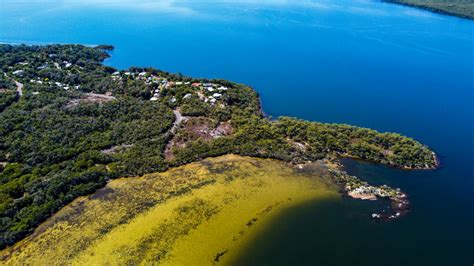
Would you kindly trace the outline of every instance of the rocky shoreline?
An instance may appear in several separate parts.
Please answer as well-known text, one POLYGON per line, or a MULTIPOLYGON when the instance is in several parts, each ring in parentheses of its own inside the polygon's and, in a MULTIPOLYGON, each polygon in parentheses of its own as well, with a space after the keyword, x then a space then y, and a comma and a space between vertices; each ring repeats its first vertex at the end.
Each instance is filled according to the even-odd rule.
POLYGON ((355 176, 352 176, 341 170, 342 166, 339 162, 332 162, 327 163, 328 169, 335 181, 342 189, 346 195, 352 198, 364 200, 370 200, 385 199, 390 201, 390 208, 387 210, 383 210, 379 212, 375 212, 371 214, 371 218, 382 220, 390 220, 398 218, 402 216, 408 212, 410 208, 410 203, 406 194, 398 188, 393 188, 386 185, 376 186, 371 185, 366 182, 361 180, 355 176))

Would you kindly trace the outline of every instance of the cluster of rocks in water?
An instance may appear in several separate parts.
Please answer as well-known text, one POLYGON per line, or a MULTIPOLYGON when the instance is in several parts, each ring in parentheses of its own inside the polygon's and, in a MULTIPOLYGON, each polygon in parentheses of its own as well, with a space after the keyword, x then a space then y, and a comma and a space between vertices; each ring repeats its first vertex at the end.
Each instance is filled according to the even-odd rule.
POLYGON ((365 200, 375 200, 378 198, 387 199, 391 202, 389 210, 384 210, 379 213, 374 213, 370 216, 374 219, 390 220, 398 218, 408 211, 409 207, 409 202, 405 193, 401 192, 399 188, 394 189, 386 185, 378 186, 372 186, 356 177, 350 175, 343 171, 336 169, 329 169, 329 171, 334 178, 337 184, 339 184, 350 197, 365 200))

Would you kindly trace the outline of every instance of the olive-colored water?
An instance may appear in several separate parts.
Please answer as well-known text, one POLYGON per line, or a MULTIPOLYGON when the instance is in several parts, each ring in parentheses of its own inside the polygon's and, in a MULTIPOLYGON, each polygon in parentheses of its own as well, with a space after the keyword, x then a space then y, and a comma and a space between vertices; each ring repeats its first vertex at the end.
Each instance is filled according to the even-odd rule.
POLYGON ((67 206, 38 228, 34 234, 1 254, 4 259, 2 264, 13 265, 25 264, 36 265, 66 264, 79 265, 123 265, 128 264, 195 265, 230 264, 240 256, 248 245, 277 217, 284 211, 307 202, 338 201, 340 197, 323 167, 317 165, 308 171, 297 170, 280 161, 227 155, 179 167, 162 173, 111 181, 105 188, 89 196, 79 198, 67 206))

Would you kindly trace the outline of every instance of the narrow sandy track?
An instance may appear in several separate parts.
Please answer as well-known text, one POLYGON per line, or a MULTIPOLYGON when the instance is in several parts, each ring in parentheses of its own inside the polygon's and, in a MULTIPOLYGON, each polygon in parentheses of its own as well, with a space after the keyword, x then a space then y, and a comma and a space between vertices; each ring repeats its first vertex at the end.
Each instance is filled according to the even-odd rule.
POLYGON ((17 88, 17 91, 20 97, 23 96, 23 86, 25 86, 21 83, 13 79, 13 81, 14 81, 17 88))
POLYGON ((173 127, 171 128, 171 132, 174 133, 180 124, 182 122, 188 119, 187 118, 187 117, 182 116, 179 110, 173 110, 173 112, 176 118, 173 124, 173 127))
POLYGON ((21 83, 12 78, 11 78, 5 73, 4 72, 4 76, 9 79, 13 80, 15 84, 17 89, 16 90, 21 98, 22 95, 23 97, 23 89, 24 85, 21 83))

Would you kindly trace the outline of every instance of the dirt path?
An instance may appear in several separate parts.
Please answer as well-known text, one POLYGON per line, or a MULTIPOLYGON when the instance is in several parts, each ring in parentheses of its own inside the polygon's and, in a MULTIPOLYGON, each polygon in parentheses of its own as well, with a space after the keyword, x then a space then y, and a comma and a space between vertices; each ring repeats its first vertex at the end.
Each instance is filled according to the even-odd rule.
POLYGON ((17 91, 20 97, 23 96, 23 90, 22 90, 24 85, 21 83, 13 79, 13 81, 14 81, 17 88, 17 91))
POLYGON ((12 78, 11 78, 5 73, 3 73, 6 78, 9 79, 13 80, 17 88, 17 91, 20 97, 23 96, 23 90, 22 90, 24 85, 21 83, 12 78))
POLYGON ((21 83, 12 78, 8 77, 8 76, 5 72, 4 75, 5 77, 10 79, 13 80, 17 88, 16 90, 21 98, 22 95, 23 97, 23 89, 24 85, 21 83))
POLYGON ((181 122, 187 120, 187 117, 182 116, 179 110, 173 110, 173 112, 176 118, 173 124, 173 127, 171 128, 171 132, 174 133, 181 122))

